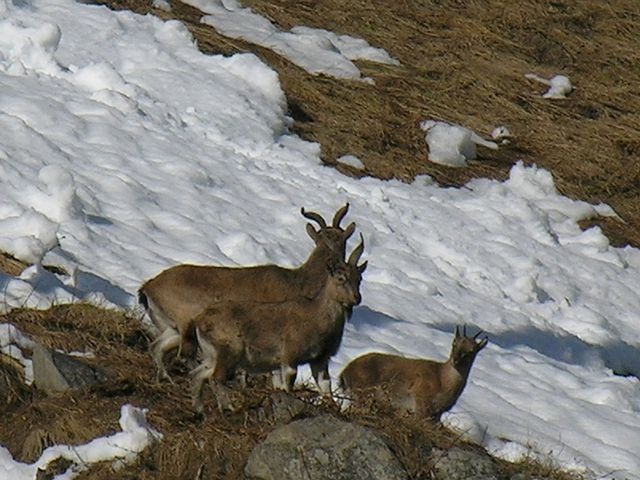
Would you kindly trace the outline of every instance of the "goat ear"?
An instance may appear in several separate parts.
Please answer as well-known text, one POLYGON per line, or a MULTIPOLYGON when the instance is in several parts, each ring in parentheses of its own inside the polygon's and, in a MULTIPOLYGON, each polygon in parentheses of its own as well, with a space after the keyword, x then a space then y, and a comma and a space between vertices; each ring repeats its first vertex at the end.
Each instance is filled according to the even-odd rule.
POLYGON ((315 243, 318 243, 319 239, 319 229, 317 232, 311 223, 307 223, 306 228, 306 230, 308 234, 315 243))

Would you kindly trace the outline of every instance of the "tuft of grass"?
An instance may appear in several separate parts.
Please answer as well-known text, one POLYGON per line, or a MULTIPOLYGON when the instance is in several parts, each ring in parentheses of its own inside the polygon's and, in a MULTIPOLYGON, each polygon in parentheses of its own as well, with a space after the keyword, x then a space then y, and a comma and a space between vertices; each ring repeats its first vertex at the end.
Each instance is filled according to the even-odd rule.
POLYGON ((517 474, 524 474, 526 478, 542 478, 552 480, 585 480, 585 475, 580 472, 563 469, 551 455, 542 456, 531 454, 516 462, 508 462, 497 458, 497 461, 501 471, 508 479, 517 474))
POLYGON ((11 357, 0 352, 0 408, 3 410, 12 406, 29 401, 29 388, 25 385, 22 365, 11 357))
POLYGON ((17 259, 11 255, 0 251, 0 271, 12 276, 18 276, 27 266, 27 264, 17 259))

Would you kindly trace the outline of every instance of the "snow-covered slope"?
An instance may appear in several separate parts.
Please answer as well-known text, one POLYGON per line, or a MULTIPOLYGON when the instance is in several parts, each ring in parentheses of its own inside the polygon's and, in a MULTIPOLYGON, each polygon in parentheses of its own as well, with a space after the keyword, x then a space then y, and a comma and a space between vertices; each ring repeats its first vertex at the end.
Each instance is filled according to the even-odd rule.
POLYGON ((485 329, 491 342, 476 360, 467 389, 445 421, 459 426, 496 454, 513 459, 529 452, 550 453, 567 467, 587 468, 611 478, 640 479, 640 383, 637 378, 616 376, 612 370, 640 375, 640 332, 636 326, 640 303, 640 251, 612 248, 598 227, 582 232, 576 222, 591 215, 613 213, 607 208, 566 199, 556 192, 550 172, 515 163, 507 182, 477 179, 461 189, 442 189, 423 176, 412 183, 348 178, 320 164, 319 147, 287 133, 286 101, 275 72, 250 53, 225 57, 201 55, 182 24, 60 0, 44 0, 16 5, 0 0, 0 175, 3 195, 0 201, 0 248, 28 260, 60 264, 74 275, 58 277, 34 265, 19 279, 0 274, 0 283, 7 304, 47 307, 50 303, 89 298, 133 307, 139 283, 178 261, 236 265, 271 262, 287 265, 300 264, 312 248, 299 212, 301 205, 329 216, 347 200, 351 205, 349 216, 364 235, 369 266, 363 282, 363 303, 355 312, 331 368, 334 376, 347 361, 365 351, 377 350, 444 359, 456 324, 485 329))

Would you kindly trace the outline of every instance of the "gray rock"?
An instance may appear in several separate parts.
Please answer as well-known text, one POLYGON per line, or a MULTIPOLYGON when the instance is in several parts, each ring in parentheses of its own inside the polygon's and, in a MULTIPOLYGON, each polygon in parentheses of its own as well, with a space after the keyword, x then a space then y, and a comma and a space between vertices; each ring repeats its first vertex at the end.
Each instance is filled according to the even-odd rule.
POLYGON ((464 449, 460 447, 453 447, 447 451, 437 450, 432 451, 432 457, 435 461, 433 471, 433 480, 497 480, 497 467, 492 457, 485 452, 478 449, 464 449))
POLYGON ((49 395, 61 393, 71 389, 81 388, 107 381, 107 375, 100 369, 80 359, 57 352, 40 345, 36 345, 33 350, 33 369, 35 386, 49 395))
POLYGON ((251 453, 245 467, 246 478, 265 480, 302 480, 321 479, 344 480, 363 480, 367 479, 404 480, 409 477, 397 459, 385 443, 369 429, 350 423, 342 421, 328 415, 321 416, 295 421, 275 429, 251 453))
POLYGON ((289 422, 298 415, 305 411, 308 407, 305 403, 289 393, 280 391, 274 393, 269 397, 270 415, 270 419, 277 425, 285 424, 289 422))

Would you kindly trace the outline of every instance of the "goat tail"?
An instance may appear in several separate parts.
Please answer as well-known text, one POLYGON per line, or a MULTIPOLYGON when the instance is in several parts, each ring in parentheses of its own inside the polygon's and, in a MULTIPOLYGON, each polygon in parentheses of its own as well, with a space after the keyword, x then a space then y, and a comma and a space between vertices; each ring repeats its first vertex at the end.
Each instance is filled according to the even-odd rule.
POLYGON ((188 326, 185 332, 182 337, 181 343, 178 350, 178 356, 184 355, 187 358, 195 358, 198 351, 198 345, 199 347, 197 328, 192 321, 188 326))
POLYGON ((149 311, 149 303, 146 295, 141 288, 138 291, 138 303, 142 306, 143 306, 145 310, 149 311))

